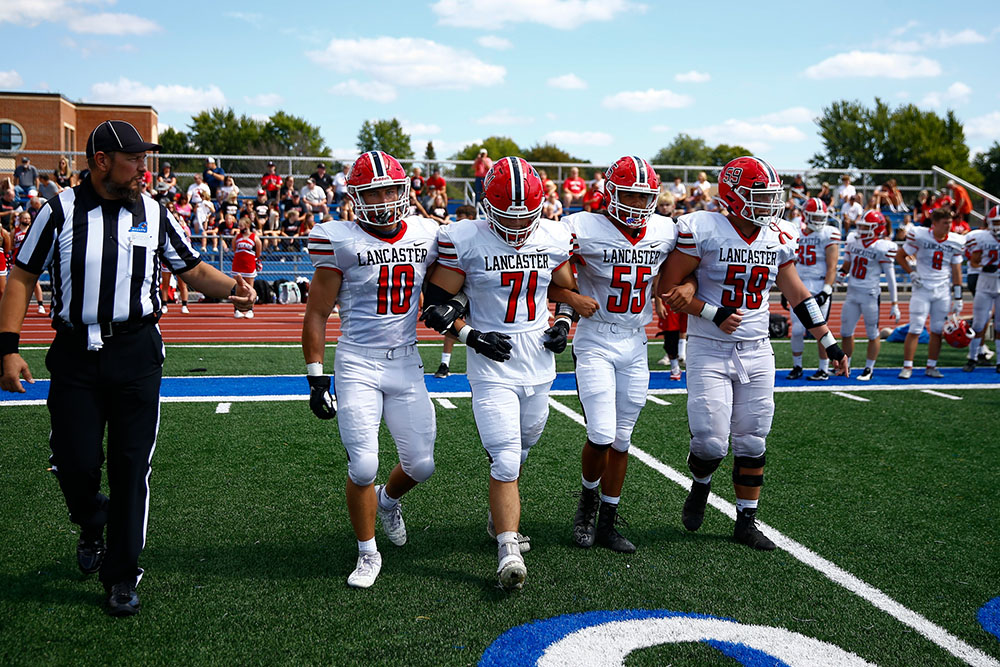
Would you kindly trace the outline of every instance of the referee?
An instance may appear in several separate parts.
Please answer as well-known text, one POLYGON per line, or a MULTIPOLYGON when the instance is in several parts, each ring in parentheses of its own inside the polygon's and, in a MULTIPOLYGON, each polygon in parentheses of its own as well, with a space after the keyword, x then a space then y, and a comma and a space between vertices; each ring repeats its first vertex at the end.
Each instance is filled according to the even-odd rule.
POLYGON ((161 147, 143 140, 138 131, 126 121, 108 120, 99 125, 88 137, 86 153, 90 173, 82 183, 55 196, 43 206, 23 243, 0 304, 0 388, 24 393, 20 378, 33 383, 29 367, 18 353, 19 336, 29 299, 39 275, 48 268, 52 279, 52 326, 57 332, 45 361, 52 377, 47 402, 51 418, 50 460, 66 501, 71 521, 81 526, 76 559, 83 573, 98 573, 107 594, 108 610, 114 616, 131 616, 141 608, 135 589, 143 573, 137 562, 144 546, 148 516, 150 464, 159 425, 159 392, 165 350, 157 323, 161 311, 160 288, 161 262, 192 287, 214 298, 228 297, 238 309, 248 310, 257 296, 241 277, 235 280, 202 262, 165 206, 140 193, 147 152, 161 147), (109 496, 100 494, 104 431, 108 433, 107 459, 109 496))

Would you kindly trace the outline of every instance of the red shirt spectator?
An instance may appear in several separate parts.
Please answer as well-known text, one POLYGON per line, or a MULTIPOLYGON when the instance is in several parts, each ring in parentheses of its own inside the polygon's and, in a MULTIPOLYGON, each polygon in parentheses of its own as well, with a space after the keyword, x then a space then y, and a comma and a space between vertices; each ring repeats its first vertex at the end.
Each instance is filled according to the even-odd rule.
POLYGON ((446 187, 446 181, 441 175, 439 170, 435 170, 430 178, 427 179, 426 183, 429 188, 440 191, 445 191, 446 187))
POLYGON ((573 167, 570 171, 570 175, 564 182, 562 186, 564 206, 569 206, 582 200, 583 196, 587 189, 587 183, 579 175, 579 168, 573 167))
POLYGON ((932 207, 935 209, 945 207, 954 208, 954 201, 946 191, 942 191, 933 202, 932 207))
POLYGON ((968 233, 971 229, 969 225, 966 221, 961 218, 956 218, 952 220, 950 231, 956 233, 964 235, 968 233))
POLYGON ((597 212, 602 208, 603 194, 596 182, 588 189, 583 198, 583 210, 597 212))
POLYGON ((947 187, 951 190, 954 201, 954 205, 953 209, 956 216, 964 220, 973 209, 971 199, 966 189, 953 181, 948 181, 947 187))
POLYGON ((484 178, 493 165, 493 161, 488 156, 486 149, 482 148, 474 163, 474 177, 478 179, 484 178))
POLYGON ((282 178, 276 172, 276 168, 274 162, 268 162, 267 167, 267 171, 262 177, 260 184, 260 188, 266 192, 269 199, 277 199, 282 183, 282 178))

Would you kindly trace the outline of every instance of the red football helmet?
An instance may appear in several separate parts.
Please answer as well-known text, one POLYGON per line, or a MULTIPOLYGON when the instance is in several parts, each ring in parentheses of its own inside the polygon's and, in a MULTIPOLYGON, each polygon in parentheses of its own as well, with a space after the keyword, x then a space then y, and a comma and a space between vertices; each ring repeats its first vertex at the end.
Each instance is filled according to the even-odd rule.
POLYGON ((862 218, 857 221, 856 225, 859 238, 863 240, 868 240, 885 236, 886 232, 886 222, 884 217, 878 210, 870 210, 864 214, 862 218))
POLYGON ((988 212, 986 218, 987 228, 994 236, 998 240, 1000 240, 1000 205, 991 208, 988 212))
POLYGON ((353 201, 356 214, 359 221, 365 224, 378 227, 393 227, 406 215, 409 204, 409 180, 405 170, 396 158, 382 151, 369 151, 360 156, 354 163, 349 173, 346 186, 348 194, 353 201), (363 195, 364 191, 387 187, 397 186, 397 197, 390 201, 379 203, 366 203, 363 195))
POLYGON ((818 231, 827 225, 828 211, 826 203, 818 198, 814 197, 807 200, 804 209, 806 226, 813 231, 818 231))
POLYGON ((784 192, 780 178, 776 170, 768 163, 761 158, 745 156, 736 158, 725 165, 719 176, 719 196, 733 214, 762 227, 780 221, 784 212, 784 192))
POLYGON ((514 247, 521 247, 538 225, 544 198, 544 189, 539 175, 527 161, 518 157, 506 157, 497 161, 486 175, 483 182, 483 204, 487 218, 494 232, 505 242, 514 247), (513 227, 508 225, 515 221, 519 223, 523 222, 524 226, 513 227))
POLYGON ((638 228, 644 227, 655 209, 659 190, 659 177, 648 162, 637 156, 626 156, 620 158, 607 169, 605 176, 605 199, 608 215, 627 227, 638 228), (620 202, 620 192, 635 192, 646 196, 646 204, 640 207, 628 206, 620 202))
POLYGON ((942 332, 944 338, 952 347, 959 348, 963 348, 968 347, 975 335, 970 325, 968 320, 959 319, 957 315, 953 313, 946 320, 942 332))

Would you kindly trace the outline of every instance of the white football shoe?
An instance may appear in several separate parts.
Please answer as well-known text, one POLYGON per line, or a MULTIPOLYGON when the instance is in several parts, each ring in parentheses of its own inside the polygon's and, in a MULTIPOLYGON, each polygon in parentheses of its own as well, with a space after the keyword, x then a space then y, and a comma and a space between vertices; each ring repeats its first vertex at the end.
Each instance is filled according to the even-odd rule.
POLYGON ((254 317, 254 312, 252 309, 247 311, 244 315, 246 319, 253 319, 254 317))
POLYGON ((46 313, 44 305, 40 304, 37 309, 38 314, 45 315, 46 313))
POLYGON ((161 311, 164 315, 165 314, 168 312, 168 307, 166 303, 163 303, 161 306, 161 311))
POLYGON ((233 315, 234 319, 243 319, 245 316, 243 312, 236 310, 233 315))
POLYGON ((190 311, 187 305, 182 305, 181 309, 181 313, 184 314, 190 314, 190 311))
POLYGON ((659 364, 657 365, 665 366, 669 366, 670 364, 670 360, 668 356, 665 355, 655 363, 659 364))
MULTIPOLYGON (((517 531, 517 539, 521 554, 530 551, 531 547, 530 542, 530 537, 524 535, 517 531)), ((494 540, 496 539, 496 532, 491 511, 488 510, 488 518, 486 530, 489 537, 494 540)))
POLYGON ((526 577, 526 567, 517 542, 510 541, 498 546, 498 567, 497 574, 501 585, 507 590, 522 589, 526 577))
MULTIPOLYGON (((397 502, 393 508, 385 510, 377 500, 377 514, 382 524, 383 530, 391 542, 397 546, 404 546, 407 540, 405 524, 401 512, 401 503, 397 502)), ((383 493, 384 485, 378 485, 375 487, 376 499, 383 493)))
POLYGON ((907 380, 911 378, 913 370, 912 367, 903 367, 897 377, 901 379, 907 380))
POLYGON ((857 378, 860 381, 870 381, 873 376, 873 371, 871 368, 865 367, 857 378))
POLYGON ((360 552, 357 561, 356 568, 349 576, 347 580, 348 585, 354 588, 368 588, 373 585, 381 569, 382 561, 380 553, 376 551, 374 552, 360 552))

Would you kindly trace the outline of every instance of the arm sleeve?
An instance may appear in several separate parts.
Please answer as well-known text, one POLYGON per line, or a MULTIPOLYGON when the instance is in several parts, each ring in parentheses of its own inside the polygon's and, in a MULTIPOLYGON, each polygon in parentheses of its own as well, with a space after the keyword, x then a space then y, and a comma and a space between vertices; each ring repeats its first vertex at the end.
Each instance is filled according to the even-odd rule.
POLYGON ((63 213, 60 200, 56 196, 42 207, 28 231, 17 254, 15 265, 35 275, 41 275, 51 263, 54 247, 54 242, 63 219, 63 213))
POLYGON ((892 302, 898 302, 898 293, 895 272, 895 268, 894 264, 889 264, 883 268, 886 275, 890 300, 892 302))
POLYGON ((310 259, 317 270, 323 268, 333 270, 343 274, 342 269, 338 266, 335 249, 332 242, 322 226, 316 226, 311 231, 308 242, 308 251, 310 259))

